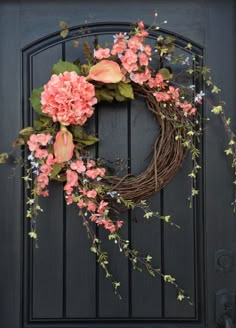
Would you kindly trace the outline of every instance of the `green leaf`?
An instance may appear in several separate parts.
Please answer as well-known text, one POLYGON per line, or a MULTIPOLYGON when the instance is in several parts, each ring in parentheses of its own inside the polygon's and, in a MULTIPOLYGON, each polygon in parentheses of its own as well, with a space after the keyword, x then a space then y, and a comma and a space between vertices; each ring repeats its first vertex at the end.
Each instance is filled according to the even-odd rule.
POLYGON ((33 89, 32 91, 30 99, 31 103, 31 104, 33 108, 37 113, 42 115, 43 114, 41 108, 41 93, 42 93, 44 89, 43 87, 39 87, 41 88, 33 89))
POLYGON ((115 95, 115 91, 113 90, 109 90, 105 88, 100 88, 102 89, 96 89, 95 91, 95 95, 98 100, 98 102, 102 101, 111 102, 114 100, 115 95))
POLYGON ((70 127, 70 131, 73 135, 74 136, 74 140, 82 144, 87 146, 92 145, 97 142, 99 141, 99 139, 92 135, 88 135, 81 126, 75 126, 75 125, 70 127))
POLYGON ((8 158, 8 154, 6 153, 1 153, 0 156, 0 164, 2 164, 6 163, 8 158))
POLYGON ((217 106, 216 106, 210 111, 213 113, 217 115, 220 115, 218 114, 222 113, 223 110, 221 105, 217 106))
POLYGON ((54 163, 53 168, 51 172, 50 178, 52 179, 56 177, 57 177, 57 176, 61 170, 63 166, 63 164, 59 163, 54 163))
POLYGON ((74 64, 70 62, 60 60, 58 63, 54 64, 54 65, 52 69, 52 73, 54 74, 58 74, 63 73, 66 71, 70 72, 74 71, 78 74, 80 74, 80 69, 74 64))
POLYGON ((26 136, 27 137, 31 135, 31 133, 32 135, 34 131, 32 127, 27 127, 19 131, 19 135, 22 136, 26 136))
POLYGON ((118 90, 121 96, 122 96, 129 99, 134 99, 133 89, 131 84, 126 83, 122 82, 119 82, 117 85, 118 90))
POLYGON ((173 76, 167 68, 162 68, 157 72, 160 73, 161 73, 164 79, 164 80, 168 80, 172 78, 172 76, 173 76))
POLYGON ((43 116, 41 114, 37 120, 34 120, 34 128, 38 131, 48 128, 50 124, 48 124, 52 121, 50 117, 46 116, 43 116))

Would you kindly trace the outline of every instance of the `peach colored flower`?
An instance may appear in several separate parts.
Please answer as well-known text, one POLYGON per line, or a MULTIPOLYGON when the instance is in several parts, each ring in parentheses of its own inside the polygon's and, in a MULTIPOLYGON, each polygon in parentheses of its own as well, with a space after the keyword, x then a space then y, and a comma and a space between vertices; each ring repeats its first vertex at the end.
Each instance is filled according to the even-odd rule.
POLYGON ((163 75, 161 73, 157 73, 155 77, 156 78, 151 78, 148 83, 148 84, 151 88, 156 87, 158 87, 165 88, 167 85, 164 81, 163 75))
POLYGON ((152 47, 151 49, 150 45, 145 45, 144 48, 144 52, 149 56, 151 56, 152 52, 152 47))
POLYGON ((86 169, 89 169, 95 166, 96 164, 94 160, 89 160, 86 167, 88 168, 86 169))
MULTIPOLYGON (((122 36, 121 38, 117 37, 117 41, 114 44, 111 50, 111 54, 114 55, 121 54, 125 51, 127 47, 127 43, 122 36)), ((117 36, 119 36, 118 34, 117 36)))
POLYGON ((108 204, 108 203, 102 200, 99 205, 98 210, 97 209, 98 214, 103 215, 105 211, 108 204))
POLYGON ((139 70, 138 69, 137 62, 138 56, 130 49, 128 49, 123 57, 121 57, 121 62, 123 67, 130 73, 133 71, 139 70))
POLYGON ((137 53, 137 51, 142 49, 143 47, 143 45, 140 38, 139 37, 135 35, 135 36, 132 37, 128 40, 128 44, 129 50, 130 48, 133 52, 137 53))
POLYGON ((94 51, 94 57, 99 60, 100 60, 104 58, 109 58, 110 56, 110 49, 108 48, 99 48, 99 49, 94 51))
POLYGON ((40 173, 38 177, 37 178, 37 182, 41 189, 45 188, 48 185, 49 181, 48 175, 44 173, 40 173))
POLYGON ((172 97, 174 100, 178 100, 179 98, 179 90, 181 89, 177 88, 172 87, 174 86, 169 86, 169 90, 168 92, 172 97))
POLYGON ((72 158, 73 154, 74 146, 73 141, 73 137, 71 133, 64 127, 57 133, 56 138, 54 144, 54 152, 55 156, 59 159, 59 162, 66 162, 70 160, 72 158))
POLYGON ((91 201, 89 201, 87 205, 87 209, 91 212, 95 212, 97 207, 96 204, 91 201))
POLYGON ((171 99, 170 95, 166 92, 157 92, 153 93, 153 94, 158 102, 165 101, 169 101, 171 99))
POLYGON ((95 199, 97 195, 97 194, 96 190, 89 190, 87 193, 87 197, 90 198, 94 198, 95 199))
POLYGON ((77 171, 78 173, 82 173, 86 171, 86 168, 83 161, 82 160, 78 160, 78 161, 71 163, 70 167, 72 168, 70 169, 77 171))
POLYGON ((57 75, 53 74, 47 84, 44 85, 44 90, 41 95, 42 112, 53 118, 54 122, 58 121, 65 126, 72 124, 78 125, 82 125, 86 122, 87 118, 91 117, 94 111, 93 105, 97 103, 97 99, 95 97, 95 90, 93 85, 86 81, 86 78, 82 76, 78 76, 76 72, 65 72, 62 74, 57 75))
POLYGON ((140 53, 138 56, 139 60, 139 64, 142 66, 148 66, 149 62, 149 60, 148 56, 144 53, 140 53))
POLYGON ((99 81, 105 83, 117 83, 121 81, 123 76, 120 69, 119 65, 115 62, 110 60, 102 60, 97 64, 91 67, 87 78, 95 81, 99 81))
POLYGON ((131 73, 130 76, 131 80, 138 84, 143 85, 143 83, 147 81, 151 78, 151 74, 150 70, 146 67, 146 68, 145 72, 139 73, 131 73))
POLYGON ((37 150, 36 148, 35 155, 34 153, 35 158, 44 159, 48 156, 48 154, 47 150, 38 148, 37 150))
POLYGON ((87 207, 87 204, 82 200, 80 200, 77 204, 77 205, 79 208, 83 208, 87 207))

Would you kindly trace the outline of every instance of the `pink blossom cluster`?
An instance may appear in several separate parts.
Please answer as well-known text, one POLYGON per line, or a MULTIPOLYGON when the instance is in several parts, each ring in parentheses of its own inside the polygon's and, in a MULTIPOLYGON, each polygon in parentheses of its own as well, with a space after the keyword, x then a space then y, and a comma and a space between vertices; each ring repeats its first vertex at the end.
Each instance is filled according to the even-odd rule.
POLYGON ((111 50, 108 48, 100 48, 93 53, 96 59, 100 60, 104 58, 109 58, 111 55, 116 56, 120 59, 121 65, 121 70, 123 74, 128 76, 132 81, 141 85, 146 82, 151 78, 151 72, 148 67, 149 61, 151 58, 152 51, 150 46, 144 44, 145 37, 148 36, 148 32, 146 31, 143 23, 139 22, 135 35, 129 38, 126 34, 120 33, 115 36, 115 41, 113 46, 111 50))
POLYGON ((38 174, 36 180, 36 191, 38 195, 47 196, 48 196, 48 190, 46 189, 49 183, 49 178, 50 174, 53 169, 53 165, 58 162, 58 159, 54 157, 51 153, 48 153, 47 149, 45 149, 52 137, 50 134, 32 134, 27 142, 29 149, 32 153, 32 158, 39 159, 38 163, 33 164, 37 164, 38 172, 38 174))
POLYGON ((50 134, 32 134, 27 142, 30 151, 33 152, 34 152, 34 156, 35 158, 44 159, 48 156, 48 153, 46 149, 42 148, 42 146, 46 146, 50 140, 52 138, 50 134))
POLYGON ((57 158, 54 158, 52 154, 50 152, 44 162, 44 163, 39 166, 39 175, 37 176, 36 183, 37 181, 36 188, 36 192, 40 195, 44 196, 45 197, 49 196, 49 193, 47 189, 46 189, 49 183, 49 177, 53 169, 53 165, 58 162, 57 158))
POLYGON ((157 91, 153 93, 153 94, 158 102, 168 102, 173 104, 177 107, 181 108, 187 116, 188 115, 195 115, 197 110, 196 108, 192 106, 192 104, 185 101, 182 103, 180 100, 180 93, 179 95, 180 89, 178 88, 174 88, 173 86, 169 86, 166 90, 166 88, 162 91, 157 91))
POLYGON ((54 123, 57 121, 66 126, 71 124, 78 125, 83 125, 89 117, 93 115, 94 110, 93 106, 97 103, 97 99, 95 97, 95 91, 94 87, 91 83, 87 82, 85 77, 77 75, 77 72, 65 72, 62 74, 57 75, 53 74, 47 84, 44 85, 44 90, 41 95, 42 112, 53 118, 54 123))
POLYGON ((66 195, 66 201, 68 205, 75 202, 80 209, 84 209, 90 213, 90 220, 98 225, 102 225, 103 227, 111 232, 114 232, 122 226, 123 221, 117 221, 113 222, 108 216, 109 210, 108 203, 103 200, 100 200, 97 190, 92 187, 91 188, 92 184, 85 184, 82 189, 79 184, 80 179, 89 179, 93 180, 104 177, 106 171, 105 168, 97 167, 95 161, 89 159, 86 163, 82 160, 78 160, 71 163, 69 168, 66 171, 66 183, 64 188, 66 195))

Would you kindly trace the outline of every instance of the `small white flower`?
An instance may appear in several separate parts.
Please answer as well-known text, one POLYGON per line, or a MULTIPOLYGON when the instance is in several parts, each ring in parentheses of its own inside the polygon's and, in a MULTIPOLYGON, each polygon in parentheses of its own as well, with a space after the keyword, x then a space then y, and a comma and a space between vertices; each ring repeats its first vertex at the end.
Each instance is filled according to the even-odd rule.
POLYGON ((195 88, 195 85, 191 85, 188 87, 192 90, 196 89, 195 88))

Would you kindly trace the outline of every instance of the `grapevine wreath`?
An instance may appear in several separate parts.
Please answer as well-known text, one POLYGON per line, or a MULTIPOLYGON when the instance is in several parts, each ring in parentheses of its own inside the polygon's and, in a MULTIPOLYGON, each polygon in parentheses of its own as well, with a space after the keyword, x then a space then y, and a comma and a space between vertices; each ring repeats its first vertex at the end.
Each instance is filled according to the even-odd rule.
MULTIPOLYGON (((53 66, 51 79, 42 87, 33 91, 30 99, 33 109, 38 113, 33 127, 27 127, 20 131, 14 146, 19 146, 24 150, 21 163, 25 170, 24 180, 29 192, 27 202, 28 207, 26 216, 30 218, 31 226, 30 236, 37 241, 36 219, 42 210, 39 198, 49 196, 48 186, 51 180, 57 180, 64 183, 65 200, 68 205, 75 204, 84 223, 91 241, 91 251, 96 254, 98 262, 113 285, 115 292, 119 295, 118 288, 120 283, 114 279, 112 274, 109 270, 108 255, 102 248, 102 243, 96 235, 94 227, 96 225, 108 231, 108 239, 116 243, 124 255, 128 257, 135 269, 145 269, 153 276, 158 275, 177 289, 177 300, 185 299, 191 303, 190 299, 171 275, 162 272, 152 265, 152 256, 141 256, 138 251, 131 248, 129 241, 121 238, 120 231, 125 223, 118 217, 121 210, 128 209, 141 208, 146 219, 156 217, 173 225, 170 215, 163 216, 151 210, 146 200, 147 197, 160 190, 170 181, 180 168, 188 151, 192 156, 193 167, 189 175, 193 182, 189 200, 198 194, 196 186, 196 177, 200 167, 198 158, 200 153, 198 144, 201 133, 202 120, 199 111, 204 93, 197 90, 195 85, 184 86, 176 84, 169 63, 182 65, 184 73, 190 76, 197 73, 216 95, 221 90, 212 82, 208 68, 199 65, 197 57, 192 55, 190 43, 186 43, 185 47, 195 64, 194 68, 189 66, 189 58, 175 54, 175 39, 157 33, 156 43, 153 48, 147 43, 146 39, 151 28, 158 29, 157 25, 146 28, 141 20, 130 33, 117 33, 114 37, 114 42, 111 48, 103 48, 99 46, 92 50, 85 41, 84 50, 87 59, 86 63, 60 61, 53 66), (141 110, 150 110, 159 124, 159 131, 152 149, 152 159, 147 168, 137 176, 129 175, 121 177, 112 175, 106 161, 92 156, 88 147, 99 141, 96 136, 86 133, 86 122, 93 116, 98 102, 131 101, 136 98, 143 98, 146 104, 141 110)), ((219 102, 212 108, 212 112, 222 117, 229 137, 229 147, 225 153, 233 155, 233 167, 235 163, 234 135, 229 126, 231 121, 224 116, 223 103, 219 102)), ((66 22, 61 22, 62 37, 66 37, 69 32, 66 22)), ((1 153, 0 162, 5 163, 9 157, 7 153, 1 153)))

